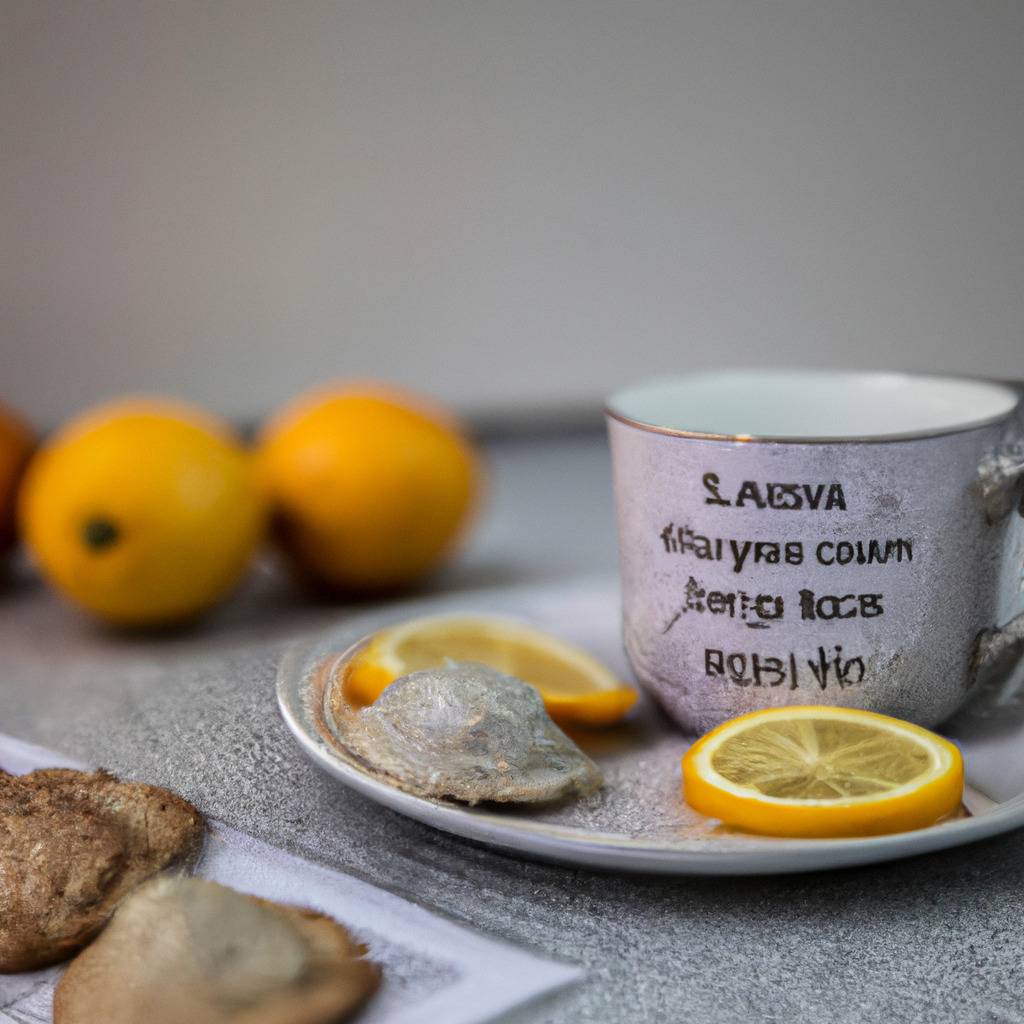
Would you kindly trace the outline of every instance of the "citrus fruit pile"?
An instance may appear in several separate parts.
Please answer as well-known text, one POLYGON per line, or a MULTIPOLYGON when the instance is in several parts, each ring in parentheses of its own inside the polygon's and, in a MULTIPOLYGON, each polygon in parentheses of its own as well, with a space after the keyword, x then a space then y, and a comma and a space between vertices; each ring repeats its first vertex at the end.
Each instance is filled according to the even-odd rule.
POLYGON ((472 616, 440 616, 415 619, 378 632, 347 666, 344 681, 345 695, 353 704, 371 705, 390 683, 413 672, 442 666, 449 661, 479 663, 527 682, 540 692, 549 716, 560 725, 607 726, 620 720, 632 707, 638 696, 634 689, 627 686, 598 661, 577 648, 528 625, 506 619, 472 616))
POLYGON ((769 835, 796 837, 868 836, 928 827, 958 809, 962 798, 964 775, 962 756, 955 746, 933 732, 898 719, 861 710, 835 707, 788 707, 758 711, 727 721, 694 743, 682 760, 685 801, 701 813, 747 831, 769 835))
POLYGON ((21 533, 43 577, 77 605, 105 621, 124 626, 158 626, 192 619, 228 595, 242 577, 270 527, 290 561, 304 578, 334 590, 374 592, 409 586, 440 566, 453 553, 470 520, 480 491, 481 468, 476 451, 449 416, 420 398, 375 384, 341 385, 303 396, 270 420, 252 451, 243 445, 228 425, 198 408, 164 399, 133 399, 101 404, 68 422, 38 450, 21 476, 32 444, 31 433, 16 418, 0 415, 0 547, 12 532, 16 502, 21 533))

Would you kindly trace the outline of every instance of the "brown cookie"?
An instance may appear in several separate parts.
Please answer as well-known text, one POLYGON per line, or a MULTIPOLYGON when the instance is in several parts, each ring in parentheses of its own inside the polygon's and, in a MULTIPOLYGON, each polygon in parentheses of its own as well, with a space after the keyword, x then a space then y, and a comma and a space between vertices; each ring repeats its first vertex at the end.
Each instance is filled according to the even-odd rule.
POLYGON ((262 900, 203 879, 164 876, 146 883, 124 901, 101 936, 75 959, 62 976, 54 995, 54 1024, 218 1024, 335 1024, 361 1005, 379 986, 381 970, 363 957, 366 952, 341 925, 321 914, 262 900))
POLYGON ((192 805, 166 790, 141 783, 126 783, 105 772, 84 772, 67 769, 46 769, 17 777, 0 772, 0 973, 32 970, 69 958, 100 931, 119 902, 141 882, 163 869, 186 862, 199 848, 204 828, 202 816, 192 805))

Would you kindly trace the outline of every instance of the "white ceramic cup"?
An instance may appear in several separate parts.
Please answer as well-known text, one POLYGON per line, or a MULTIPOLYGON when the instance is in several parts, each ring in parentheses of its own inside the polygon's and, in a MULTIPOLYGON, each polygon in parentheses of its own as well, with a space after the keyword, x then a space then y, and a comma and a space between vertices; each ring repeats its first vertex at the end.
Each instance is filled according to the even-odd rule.
POLYGON ((769 706, 823 703, 864 708, 934 726, 962 705, 990 660, 1007 669, 1024 647, 1024 503, 1024 450, 1020 395, 1010 387, 978 380, 885 373, 756 371, 724 371, 650 381, 615 393, 607 405, 620 545, 624 635, 627 654, 640 681, 684 728, 701 732, 737 714, 769 706))

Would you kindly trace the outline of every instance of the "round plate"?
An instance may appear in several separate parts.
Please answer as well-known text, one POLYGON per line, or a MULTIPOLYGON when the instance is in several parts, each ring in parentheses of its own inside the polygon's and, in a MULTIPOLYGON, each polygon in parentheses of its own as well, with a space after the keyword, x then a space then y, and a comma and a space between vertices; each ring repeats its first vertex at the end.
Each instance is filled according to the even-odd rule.
POLYGON ((1024 757, 1021 753, 1024 712, 1012 695, 999 694, 997 715, 980 706, 960 720, 952 735, 964 751, 968 781, 963 816, 920 831, 867 838, 808 840, 765 838, 729 830, 696 814, 683 802, 680 789, 680 759, 690 742, 646 699, 620 728, 576 734, 573 738, 599 763, 607 779, 603 789, 589 798, 545 806, 475 807, 413 796, 365 772, 334 739, 324 694, 331 676, 374 630, 405 618, 433 613, 506 614, 550 631, 588 650, 630 679, 620 647, 618 591, 613 582, 601 581, 586 585, 523 589, 417 602, 352 621, 287 651, 278 670, 277 694, 284 720, 308 756, 342 783, 385 806, 431 826, 521 856, 582 867, 646 873, 731 875, 801 872, 877 862, 952 847, 998 834, 1024 824, 1024 757))

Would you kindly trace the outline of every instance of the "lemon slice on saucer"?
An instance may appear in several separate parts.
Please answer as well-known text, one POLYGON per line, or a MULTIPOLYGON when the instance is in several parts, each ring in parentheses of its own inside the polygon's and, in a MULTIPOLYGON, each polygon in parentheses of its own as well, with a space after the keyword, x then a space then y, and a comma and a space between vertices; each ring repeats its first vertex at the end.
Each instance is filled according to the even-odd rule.
POLYGON ((562 725, 606 726, 619 721, 636 702, 637 692, 622 683, 610 670, 588 654, 544 632, 515 621, 486 617, 464 616, 441 616, 416 619, 381 631, 349 662, 344 679, 344 694, 352 703, 370 705, 393 680, 416 671, 441 666, 448 660, 481 663, 533 685, 540 692, 550 717, 562 725))
POLYGON ((682 759, 684 799, 696 810, 729 825, 760 834, 794 837, 864 836, 912 830, 929 826, 958 808, 963 793, 963 762, 958 748, 938 735, 901 720, 861 710, 827 707, 788 707, 758 711, 729 720, 694 743, 682 759))

